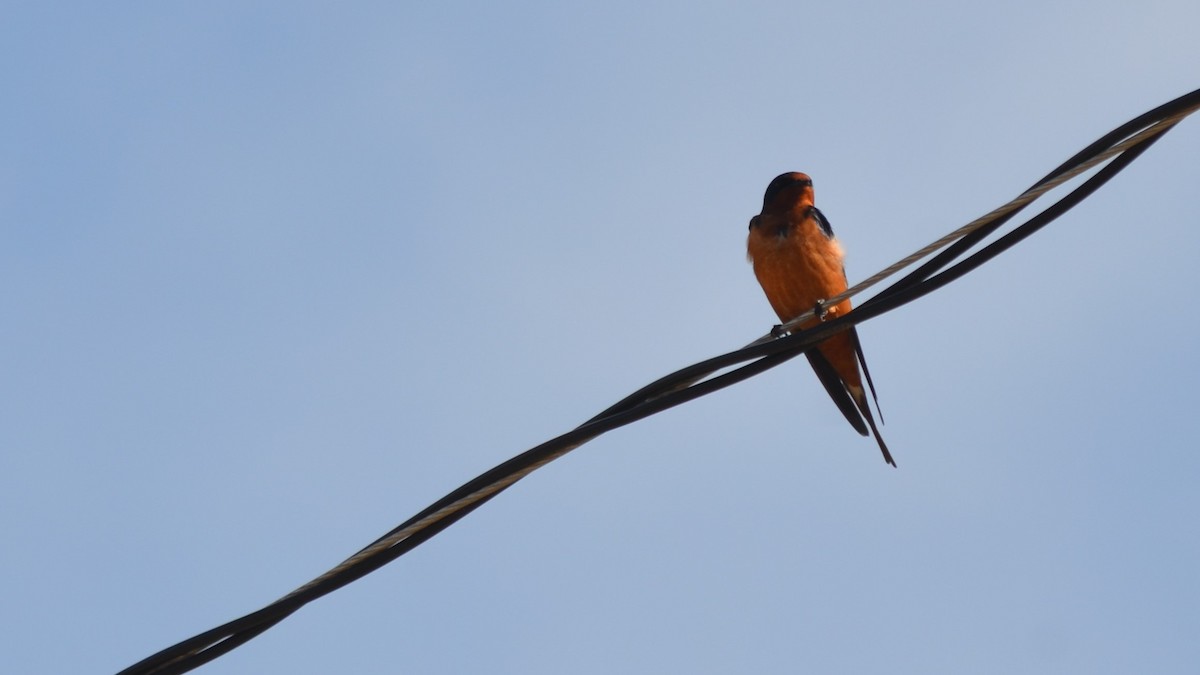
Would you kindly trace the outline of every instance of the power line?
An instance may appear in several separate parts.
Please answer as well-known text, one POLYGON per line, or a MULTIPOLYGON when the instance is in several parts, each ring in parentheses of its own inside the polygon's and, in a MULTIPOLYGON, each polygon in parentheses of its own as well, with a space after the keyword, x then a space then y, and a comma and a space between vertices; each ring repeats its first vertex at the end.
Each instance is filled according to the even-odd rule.
MULTIPOLYGON (((904 305, 969 273, 1067 212, 1122 170, 1183 119, 1200 108, 1200 89, 1158 107, 1113 130, 1056 168, 1013 200, 915 252, 827 302, 834 305, 873 286, 931 255, 922 265, 843 316, 778 338, 769 333, 739 350, 714 357, 672 373, 636 391, 573 430, 519 454, 462 485, 322 575, 262 609, 175 644, 121 671, 119 675, 165 675, 190 671, 253 639, 308 603, 365 576, 420 545, 529 474, 600 435, 752 377, 797 356, 837 332, 904 305), (1075 189, 1032 218, 962 260, 955 262, 1038 198, 1097 167, 1102 167, 1075 189)), ((812 315, 811 311, 781 327, 789 332, 812 315)))

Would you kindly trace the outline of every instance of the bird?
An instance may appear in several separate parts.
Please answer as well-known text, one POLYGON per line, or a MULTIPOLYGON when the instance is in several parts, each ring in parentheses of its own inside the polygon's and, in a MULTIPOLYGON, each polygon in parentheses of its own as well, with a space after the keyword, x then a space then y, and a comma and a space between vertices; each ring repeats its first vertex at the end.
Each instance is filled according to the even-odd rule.
MULTIPOLYGON (((784 324, 810 310, 816 310, 813 318, 801 324, 800 329, 811 328, 827 318, 837 318, 853 308, 849 298, 829 307, 824 301, 846 291, 847 283, 843 262, 844 254, 828 220, 815 205, 812 179, 805 173, 789 172, 774 178, 765 190, 761 212, 750 220, 747 244, 747 255, 757 279, 776 314, 784 324)), ((863 386, 864 377, 878 410, 878 401, 856 329, 851 326, 819 343, 805 354, 828 394, 851 425, 863 436, 873 435, 886 462, 895 468, 896 464, 879 432, 863 386)))

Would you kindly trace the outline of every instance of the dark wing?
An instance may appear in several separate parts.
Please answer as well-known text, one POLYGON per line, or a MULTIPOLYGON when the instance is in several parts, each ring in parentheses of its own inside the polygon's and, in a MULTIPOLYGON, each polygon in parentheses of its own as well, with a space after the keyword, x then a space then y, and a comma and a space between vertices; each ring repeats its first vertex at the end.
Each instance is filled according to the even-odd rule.
POLYGON ((850 335, 858 361, 875 403, 875 407, 878 411, 880 416, 880 423, 884 421, 874 385, 863 352, 860 341, 855 328, 851 327, 848 331, 850 335))
POLYGON ((810 210, 811 215, 814 217, 823 233, 829 238, 833 238, 834 234, 830 223, 820 210, 813 206, 810 210))
MULTIPOLYGON (((896 464, 879 432, 874 420, 865 396, 859 393, 860 400, 856 402, 860 411, 865 418, 886 462, 895 468, 896 464)), ((880 417, 880 422, 883 422, 882 412, 879 406, 876 392, 863 353, 860 342, 855 329, 851 327, 848 331, 850 335, 860 367, 870 390, 880 417)))
POLYGON ((828 394, 848 421, 861 435, 865 436, 869 434, 868 427, 837 372, 821 352, 814 348, 805 353, 809 362, 828 394))

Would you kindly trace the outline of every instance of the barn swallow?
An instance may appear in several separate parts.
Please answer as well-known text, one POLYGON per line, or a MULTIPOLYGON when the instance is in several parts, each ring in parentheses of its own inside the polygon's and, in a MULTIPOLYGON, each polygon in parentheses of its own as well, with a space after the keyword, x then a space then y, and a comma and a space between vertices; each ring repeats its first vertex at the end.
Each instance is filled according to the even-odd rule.
MULTIPOLYGON (((823 301, 842 293, 847 287, 842 248, 834 236, 830 223, 814 205, 814 193, 811 178, 804 173, 790 172, 776 177, 766 189, 761 213, 750 220, 747 250, 756 276, 774 310, 784 323, 810 310, 817 309, 816 316, 799 327, 810 328, 827 318, 835 318, 852 310, 849 299, 828 307, 823 301)), ((856 330, 853 326, 823 341, 805 354, 827 392, 852 426, 863 436, 873 433, 886 462, 896 465, 876 426, 862 383, 864 375, 877 408, 878 402, 856 330)))

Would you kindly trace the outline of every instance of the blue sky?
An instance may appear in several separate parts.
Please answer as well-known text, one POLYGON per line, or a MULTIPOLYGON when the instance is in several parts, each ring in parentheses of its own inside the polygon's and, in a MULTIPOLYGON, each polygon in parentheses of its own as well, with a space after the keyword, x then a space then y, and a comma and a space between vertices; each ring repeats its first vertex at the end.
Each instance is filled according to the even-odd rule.
MULTIPOLYGON (((466 479, 577 424, 653 378, 757 338, 776 321, 744 258, 745 225, 778 172, 805 170, 846 251, 853 282, 1000 204, 1113 126, 1199 86, 1195 35, 1200 5, 1184 2, 851 3, 426 3, 206 3, 192 6, 21 4, 6 10, 0 42, 0 517, 4 671, 26 673, 114 672, 167 645, 260 607, 322 572, 466 479)), ((609 673, 613 672, 1182 673, 1199 661, 1200 604, 1195 389, 1200 205, 1195 198, 1200 119, 1189 119, 1089 201, 1003 257, 946 289, 860 327, 899 469, 885 467, 873 442, 855 435, 800 361, 605 437, 541 471, 398 562, 316 603, 200 672, 609 673)))

